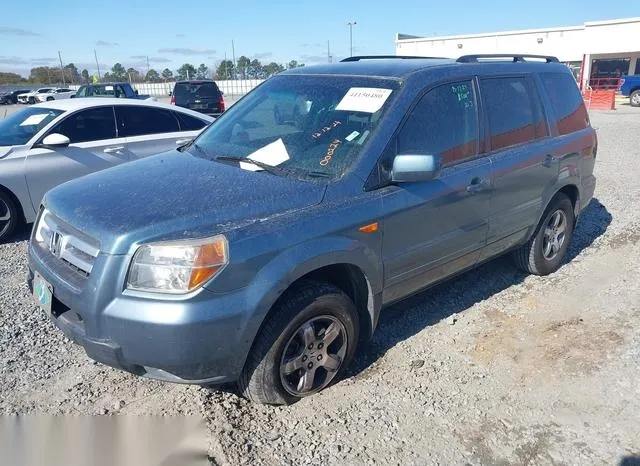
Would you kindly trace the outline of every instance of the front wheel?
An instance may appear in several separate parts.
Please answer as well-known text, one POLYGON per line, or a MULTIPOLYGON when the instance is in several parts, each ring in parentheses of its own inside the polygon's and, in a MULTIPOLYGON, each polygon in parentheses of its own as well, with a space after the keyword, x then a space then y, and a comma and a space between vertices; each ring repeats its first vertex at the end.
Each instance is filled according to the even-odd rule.
POLYGON ((51 101, 55 100, 54 98, 50 96, 51 97, 47 97, 46 101, 51 101))
POLYGON ((636 90, 631 93, 630 98, 630 105, 634 107, 640 107, 640 90, 636 90))
POLYGON ((358 315, 355 306, 349 297, 337 287, 326 283, 308 282, 287 292, 266 319, 253 345, 238 383, 241 394, 252 401, 264 404, 290 404, 302 398, 319 392, 334 382, 353 357, 358 341, 358 315))
POLYGON ((547 275, 559 269, 566 253, 573 234, 575 220, 572 203, 564 193, 558 193, 550 202, 532 238, 524 245, 514 252, 514 259, 519 268, 526 272, 538 275, 547 275))

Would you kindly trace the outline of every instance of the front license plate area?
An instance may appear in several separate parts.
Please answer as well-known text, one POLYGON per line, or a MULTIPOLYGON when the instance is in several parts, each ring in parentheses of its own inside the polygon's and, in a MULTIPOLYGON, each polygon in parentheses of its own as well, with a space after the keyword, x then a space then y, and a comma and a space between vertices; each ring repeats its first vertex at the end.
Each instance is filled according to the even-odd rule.
POLYGON ((52 310, 53 290, 52 285, 50 284, 42 277, 37 273, 34 274, 33 289, 34 298, 38 307, 42 309, 47 315, 51 315, 52 310))

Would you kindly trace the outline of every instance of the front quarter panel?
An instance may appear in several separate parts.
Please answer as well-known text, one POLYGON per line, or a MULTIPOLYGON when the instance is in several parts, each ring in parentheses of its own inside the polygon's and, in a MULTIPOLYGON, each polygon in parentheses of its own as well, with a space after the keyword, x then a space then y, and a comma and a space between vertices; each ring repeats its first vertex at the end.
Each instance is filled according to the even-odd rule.
POLYGON ((24 216, 27 223, 32 223, 35 219, 36 213, 31 203, 25 176, 25 157, 27 150, 26 146, 22 147, 14 148, 14 152, 5 158, 0 159, 0 186, 11 193, 17 198, 24 216))

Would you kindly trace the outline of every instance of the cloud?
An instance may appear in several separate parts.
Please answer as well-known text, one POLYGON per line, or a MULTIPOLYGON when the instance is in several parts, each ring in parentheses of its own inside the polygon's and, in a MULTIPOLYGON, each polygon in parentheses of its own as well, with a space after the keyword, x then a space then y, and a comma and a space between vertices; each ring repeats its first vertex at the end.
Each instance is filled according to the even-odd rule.
MULTIPOLYGON (((164 57, 148 57, 149 62, 152 63, 169 63, 172 61, 171 60, 164 57)), ((130 59, 136 60, 140 60, 146 63, 147 57, 146 55, 137 55, 133 56, 130 56, 130 59)))
POLYGON ((304 43, 299 46, 302 48, 307 48, 311 45, 307 43, 304 43))
POLYGON ((305 54, 300 56, 300 60, 307 63, 326 63, 328 62, 328 58, 326 54, 322 55, 313 55, 305 54))
POLYGON ((4 56, 0 56, 0 64, 7 65, 25 65, 29 63, 28 61, 22 58, 15 56, 10 57, 4 56))
POLYGON ((260 52, 262 53, 257 53, 252 56, 252 58, 260 60, 263 59, 270 58, 274 55, 270 52, 260 52))
POLYGON ((160 53, 169 53, 183 55, 211 55, 216 53, 216 50, 210 49, 203 49, 181 48, 165 48, 157 50, 160 53))
POLYGON ((119 43, 115 42, 110 42, 102 40, 97 40, 99 41, 96 41, 95 45, 101 47, 115 47, 120 45, 119 43))
POLYGON ((181 38, 185 37, 185 34, 176 34, 176 37, 180 37, 181 38))
POLYGON ((49 57, 51 58, 42 57, 44 58, 34 58, 30 60, 32 64, 36 64, 43 65, 49 64, 53 62, 56 62, 56 58, 49 57))
POLYGON ((10 35, 23 36, 42 36, 42 34, 37 33, 27 30, 16 28, 12 28, 0 26, 0 34, 10 35))

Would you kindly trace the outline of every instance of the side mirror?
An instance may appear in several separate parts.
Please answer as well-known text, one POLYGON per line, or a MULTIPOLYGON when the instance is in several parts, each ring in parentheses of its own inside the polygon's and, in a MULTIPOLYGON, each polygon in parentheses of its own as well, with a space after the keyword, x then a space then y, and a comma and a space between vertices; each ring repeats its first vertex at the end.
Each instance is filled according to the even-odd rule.
POLYGON ((173 93, 171 90, 168 95, 171 97, 172 95, 173 97, 173 93))
POLYGON ((41 145, 47 147, 67 147, 70 143, 70 139, 62 134, 56 133, 52 133, 44 138, 41 145))
POLYGON ((440 160, 438 156, 432 155, 398 155, 394 158, 391 176, 392 182, 404 182, 427 181, 436 178, 440 169, 440 160))
POLYGON ((139 91, 137 90, 133 91, 135 92, 135 95, 139 95, 139 91))
POLYGON ((220 89, 220 93, 223 97, 224 96, 224 92, 221 90, 220 89))

